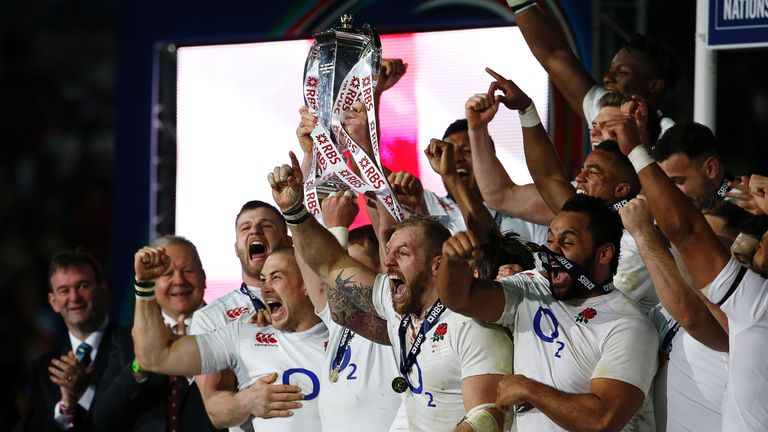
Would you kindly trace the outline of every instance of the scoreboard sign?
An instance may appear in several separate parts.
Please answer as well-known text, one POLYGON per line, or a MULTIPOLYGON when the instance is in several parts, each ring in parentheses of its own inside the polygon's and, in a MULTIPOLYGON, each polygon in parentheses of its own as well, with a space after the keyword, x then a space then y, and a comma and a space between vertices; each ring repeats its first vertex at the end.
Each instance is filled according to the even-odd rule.
POLYGON ((741 48, 764 47, 768 46, 768 0, 710 0, 708 46, 713 49, 741 48))

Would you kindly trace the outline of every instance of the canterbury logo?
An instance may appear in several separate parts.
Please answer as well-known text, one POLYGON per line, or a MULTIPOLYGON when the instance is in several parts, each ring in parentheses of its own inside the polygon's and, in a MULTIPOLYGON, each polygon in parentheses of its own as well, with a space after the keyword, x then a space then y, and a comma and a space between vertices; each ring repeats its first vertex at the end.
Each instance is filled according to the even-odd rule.
POLYGON ((257 343, 259 343, 269 345, 276 345, 279 341, 274 337, 274 333, 260 333, 262 332, 255 334, 255 339, 257 343))
POLYGON ((226 312, 227 317, 231 319, 235 319, 242 315, 248 311, 248 307, 247 306, 243 306, 241 307, 240 307, 228 310, 226 312))

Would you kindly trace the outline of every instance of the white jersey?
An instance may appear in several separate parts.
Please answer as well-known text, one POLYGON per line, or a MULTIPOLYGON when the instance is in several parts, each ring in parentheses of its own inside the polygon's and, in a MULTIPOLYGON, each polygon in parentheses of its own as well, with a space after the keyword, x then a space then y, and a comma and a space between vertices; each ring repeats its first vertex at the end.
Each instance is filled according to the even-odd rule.
MULTIPOLYGON (((590 128, 593 120, 598 114, 600 110, 598 103, 599 101, 607 92, 605 88, 597 84, 590 88, 590 89, 584 97, 582 104, 585 120, 590 128)), ((670 118, 661 116, 660 121, 661 130, 659 136, 660 137, 670 128, 676 123, 670 118)))
MULTIPOLYGON (((657 336, 652 324, 639 310, 634 302, 617 290, 593 298, 558 301, 552 297, 548 280, 536 272, 528 271, 500 280, 505 296, 505 309, 498 323, 509 327, 514 333, 514 372, 568 393, 589 393, 591 379, 608 378, 629 383, 647 395, 657 366, 657 336)), ((564 431, 537 408, 517 415, 517 429, 523 431, 564 431)), ((646 430, 653 427, 652 421, 635 417, 622 430, 646 430)))
POLYGON ((768 280, 751 270, 746 271, 741 282, 728 297, 727 294, 742 267, 736 259, 732 258, 711 284, 708 297, 711 302, 717 304, 727 297, 721 308, 728 318, 729 330, 729 360, 726 391, 722 414, 722 431, 764 431, 768 430, 768 354, 768 315, 768 280))
POLYGON ((302 332, 282 332, 270 326, 263 327, 238 321, 221 328, 196 336, 201 358, 202 375, 230 368, 235 372, 240 390, 249 386, 259 377, 276 372, 278 375, 276 383, 300 386, 305 397, 301 402, 302 407, 293 411, 293 416, 285 418, 253 419, 254 430, 277 432, 286 431, 303 431, 320 430, 318 399, 321 386, 320 378, 324 363, 325 349, 328 339, 328 331, 324 324, 319 323, 310 329, 302 332))
MULTIPOLYGON (((465 408, 461 391, 461 383, 464 378, 480 375, 493 374, 503 375, 512 373, 512 344, 507 334, 501 327, 484 324, 446 309, 427 333, 416 362, 407 376, 411 390, 404 393, 408 423, 411 431, 453 431, 467 412, 465 408)), ((387 321, 388 332, 392 347, 399 361, 401 355, 398 329, 402 318, 393 309, 389 278, 384 274, 378 274, 374 283, 373 294, 373 304, 378 314, 387 321)), ((412 342, 410 328, 406 340, 409 349, 412 342)))
MULTIPOLYGON (((225 295, 195 311, 192 317, 192 321, 189 330, 189 335, 198 335, 206 333, 218 328, 222 328, 233 322, 240 320, 247 321, 253 313, 254 309, 249 297, 238 289, 232 291, 225 295)), ((253 430, 248 422, 245 423, 239 427, 231 427, 227 429, 231 432, 245 432, 253 430)), ((257 297, 261 298, 261 289, 254 287, 247 287, 257 297)))
POLYGON ((640 254, 635 240, 627 230, 624 230, 620 243, 620 254, 617 272, 614 278, 614 283, 615 287, 637 303, 643 313, 646 314, 659 303, 658 297, 656 293, 646 266, 640 254))
MULTIPOLYGON (((728 355, 708 348, 696 340, 680 326, 669 342, 670 351, 665 374, 657 374, 655 385, 660 396, 666 404, 657 404, 657 417, 661 414, 666 418, 665 427, 666 432, 717 432, 721 430, 721 410, 726 383, 728 355), (662 408, 664 413, 658 412, 662 408)), ((664 341, 670 328, 676 322, 660 304, 651 311, 652 320, 659 331, 659 340, 664 341)))
POLYGON ((390 347, 372 342, 358 335, 354 336, 350 342, 341 361, 340 375, 335 383, 330 380, 330 372, 345 328, 332 321, 328 305, 318 315, 328 327, 329 335, 324 365, 321 369, 321 388, 319 406, 323 430, 339 432, 348 431, 360 431, 363 424, 366 431, 389 431, 401 402, 401 396, 392 391, 391 382, 398 374, 396 362, 390 347))
MULTIPOLYGON (((214 329, 223 327, 233 322, 240 320, 247 321, 255 311, 249 296, 236 289, 199 309, 193 315, 190 330, 190 335, 196 335, 212 331, 214 329)), ((248 289, 261 300, 261 289, 249 286, 248 289)))
MULTIPOLYGON (((424 194, 425 202, 430 216, 434 217, 454 234, 467 230, 463 216, 458 205, 454 200, 449 197, 439 197, 431 191, 424 190, 424 194)), ((510 216, 492 209, 488 209, 497 226, 502 233, 513 231, 520 235, 521 242, 533 242, 537 244, 545 244, 548 226, 539 225, 510 216)))

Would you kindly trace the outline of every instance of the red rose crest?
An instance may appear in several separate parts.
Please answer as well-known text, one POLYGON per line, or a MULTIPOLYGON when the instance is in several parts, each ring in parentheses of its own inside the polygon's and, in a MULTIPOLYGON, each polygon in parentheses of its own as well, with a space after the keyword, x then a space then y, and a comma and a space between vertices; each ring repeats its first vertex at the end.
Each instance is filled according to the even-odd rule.
POLYGON ((576 322, 581 322, 586 324, 587 323, 597 315, 597 311, 595 309, 591 308, 586 308, 580 312, 576 317, 576 322))
POLYGON ((433 335, 432 340, 434 342, 442 341, 443 340, 448 328, 447 323, 441 323, 436 329, 433 335))

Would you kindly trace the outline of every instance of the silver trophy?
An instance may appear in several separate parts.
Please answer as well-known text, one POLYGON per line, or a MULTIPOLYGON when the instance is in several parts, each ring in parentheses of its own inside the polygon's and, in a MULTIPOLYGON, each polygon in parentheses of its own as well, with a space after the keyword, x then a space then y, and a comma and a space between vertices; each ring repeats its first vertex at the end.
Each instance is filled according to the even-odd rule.
MULTIPOLYGON (((345 14, 340 17, 340 26, 317 33, 305 63, 304 84, 305 88, 304 97, 306 106, 315 107, 319 125, 332 132, 333 108, 343 82, 347 75, 360 61, 364 61, 370 52, 370 58, 374 88, 376 87, 381 59, 381 43, 378 33, 370 26, 366 24, 359 29, 352 27, 353 17, 349 14, 345 14), (314 79, 315 72, 319 81, 315 89, 306 90, 308 79, 314 79)), ((341 181, 333 177, 316 186, 320 195, 326 195, 332 191, 349 188, 341 181)), ((334 131, 330 137, 339 152, 343 154, 347 148, 339 137, 338 131, 334 131)))

